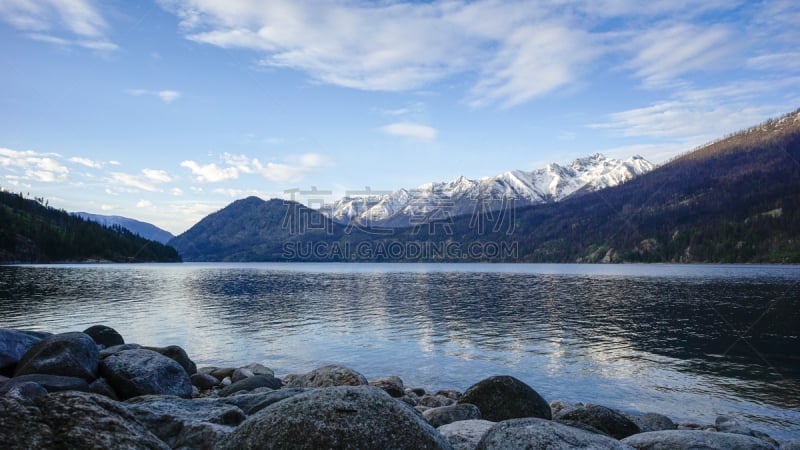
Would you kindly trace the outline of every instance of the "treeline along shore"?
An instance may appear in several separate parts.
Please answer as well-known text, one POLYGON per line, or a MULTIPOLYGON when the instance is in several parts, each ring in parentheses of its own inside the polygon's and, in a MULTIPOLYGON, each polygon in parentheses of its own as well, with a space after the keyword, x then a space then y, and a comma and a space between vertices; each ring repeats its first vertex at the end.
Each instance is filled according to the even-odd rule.
POLYGON ((180 346, 151 347, 125 342, 121 335, 109 326, 95 325, 81 332, 51 333, 0 328, 0 448, 9 449, 141 449, 243 449, 268 448, 305 449, 333 448, 372 449, 499 449, 532 448, 657 449, 798 449, 800 441, 777 441, 766 434, 748 427, 734 416, 719 416, 713 424, 677 423, 658 412, 630 413, 595 404, 547 400, 533 388, 515 377, 500 375, 479 380, 465 391, 445 390, 434 392, 406 386, 398 375, 369 380, 354 369, 337 365, 324 366, 304 374, 291 374, 279 379, 269 367, 257 362, 238 367, 198 367, 180 346))

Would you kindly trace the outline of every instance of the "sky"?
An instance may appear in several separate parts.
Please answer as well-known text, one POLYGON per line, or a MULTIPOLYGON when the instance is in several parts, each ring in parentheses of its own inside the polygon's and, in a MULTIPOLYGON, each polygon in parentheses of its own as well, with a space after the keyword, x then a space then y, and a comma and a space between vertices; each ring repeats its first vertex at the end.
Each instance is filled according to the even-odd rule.
POLYGON ((597 153, 622 160, 638 154, 657 164, 710 141, 800 108, 800 3, 795 0, 754 1, 720 0, 360 1, 250 0, 0 0, 0 189, 45 198, 54 208, 136 218, 179 234, 210 213, 249 195, 331 201, 343 195, 387 191, 465 176, 473 179, 513 170, 531 170, 597 153))

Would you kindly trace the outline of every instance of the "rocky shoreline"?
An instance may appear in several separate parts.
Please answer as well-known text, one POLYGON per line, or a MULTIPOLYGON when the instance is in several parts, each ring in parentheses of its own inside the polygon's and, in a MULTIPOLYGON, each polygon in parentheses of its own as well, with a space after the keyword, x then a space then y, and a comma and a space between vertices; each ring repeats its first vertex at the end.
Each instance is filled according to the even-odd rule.
POLYGON ((800 449, 800 440, 777 441, 729 416, 719 416, 713 424, 677 423, 659 413, 627 414, 604 406, 545 399, 531 387, 513 377, 499 375, 480 380, 464 392, 446 389, 434 393, 406 386, 398 375, 369 380, 354 369, 333 365, 279 378, 266 366, 255 362, 241 367, 198 367, 180 346, 150 347, 128 343, 114 329, 99 324, 81 332, 53 334, 0 328, 0 449, 87 448, 155 449, 338 448, 367 449, 495 449, 538 448, 559 449, 582 448, 609 449, 800 449))

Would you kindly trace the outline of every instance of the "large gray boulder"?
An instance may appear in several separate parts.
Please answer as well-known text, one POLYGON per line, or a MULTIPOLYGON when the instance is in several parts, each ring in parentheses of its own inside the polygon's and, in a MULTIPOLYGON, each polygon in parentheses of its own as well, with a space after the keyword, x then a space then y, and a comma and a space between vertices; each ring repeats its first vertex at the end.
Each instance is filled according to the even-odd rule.
POLYGON ((93 325, 82 332, 87 334, 94 340, 96 344, 101 345, 106 348, 125 344, 123 337, 118 332, 112 328, 104 325, 93 325))
POLYGON ((28 402, 21 402, 5 397, 0 397, 0 448, 8 450, 27 449, 169 449, 169 447, 146 429, 131 413, 124 405, 96 394, 70 391, 51 394, 36 398, 28 402))
POLYGON ((368 380, 361 373, 346 367, 338 365, 328 365, 315 369, 307 374, 299 375, 294 374, 285 376, 284 383, 290 387, 310 387, 314 388, 323 387, 368 385, 368 380))
POLYGON ((482 438, 496 423, 484 420, 465 420, 455 422, 438 427, 437 431, 448 440, 454 450, 474 450, 482 438))
POLYGON ((559 420, 579 422, 590 426, 608 435, 617 439, 621 439, 640 432, 639 426, 622 414, 604 406, 596 405, 589 405, 575 408, 564 413, 559 416, 559 420))
POLYGON ((380 389, 368 386, 345 386, 310 390, 273 404, 246 420, 223 442, 218 445, 217 449, 271 448, 313 449, 326 448, 349 449, 450 449, 449 443, 408 406, 395 400, 380 389))
POLYGON ((511 376, 493 376, 480 381, 469 388, 457 402, 475 404, 479 409, 484 419, 496 422, 514 418, 534 417, 546 419, 551 419, 551 412, 549 404, 532 388, 518 379, 511 376))
POLYGON ((773 446, 755 437, 736 434, 694 430, 664 430, 637 434, 624 439, 620 442, 640 450, 693 450, 697 449, 708 450, 774 450, 773 446))
POLYGON ((524 418, 504 421, 496 424, 485 434, 477 446, 478 450, 537 449, 560 450, 581 449, 614 450, 630 448, 619 441, 607 436, 568 426, 554 421, 537 418, 524 418))
POLYGON ((451 405, 428 409, 422 413, 425 420, 435 428, 454 422, 466 420, 476 420, 482 418, 480 411, 476 405, 465 403, 451 405))
POLYGON ((24 355, 17 365, 14 375, 17 376, 29 374, 44 374, 65 376, 81 378, 89 382, 93 381, 97 376, 99 353, 95 342, 86 334, 78 332, 69 332, 50 336, 35 343, 24 355))
POLYGON ((106 357, 100 364, 100 372, 122 400, 141 395, 173 395, 181 397, 189 397, 192 392, 192 386, 188 375, 181 365, 172 359, 150 350, 144 349, 130 349, 106 357))
POLYGON ((26 352, 36 343, 42 339, 42 338, 16 330, 6 329, 0 329, 0 374, 11 375, 14 368, 26 352))
POLYGON ((212 449, 216 443, 233 431, 235 426, 242 422, 245 418, 244 412, 236 406, 220 402, 216 399, 211 398, 195 399, 190 400, 172 396, 140 396, 127 401, 126 404, 137 419, 143 424, 156 436, 173 448, 200 449, 212 449))

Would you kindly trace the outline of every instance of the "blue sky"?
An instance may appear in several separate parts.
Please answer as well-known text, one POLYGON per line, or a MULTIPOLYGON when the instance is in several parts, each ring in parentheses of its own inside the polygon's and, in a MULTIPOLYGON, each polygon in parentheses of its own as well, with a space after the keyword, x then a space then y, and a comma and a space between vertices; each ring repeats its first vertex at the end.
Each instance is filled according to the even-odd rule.
POLYGON ((514 169, 530 170, 598 152, 622 159, 638 153, 656 164, 721 136, 800 107, 800 6, 797 1, 685 1, 677 0, 407 1, 109 0, 0 0, 0 188, 44 198, 61 209, 134 217, 180 234, 207 214, 245 196, 286 197, 290 189, 330 191, 326 199, 362 189, 387 190, 467 176, 474 179, 514 169))

